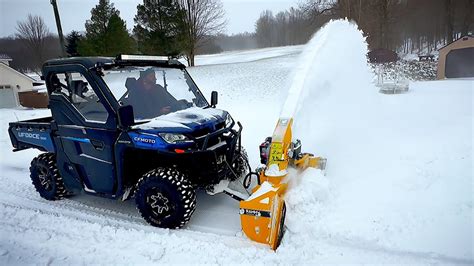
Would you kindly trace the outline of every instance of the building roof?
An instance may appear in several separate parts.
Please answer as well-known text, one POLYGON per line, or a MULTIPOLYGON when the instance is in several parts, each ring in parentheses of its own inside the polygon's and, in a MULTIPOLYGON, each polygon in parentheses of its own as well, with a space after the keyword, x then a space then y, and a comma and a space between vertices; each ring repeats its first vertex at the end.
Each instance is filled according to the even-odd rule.
POLYGON ((23 73, 18 71, 11 67, 5 64, 0 63, 0 67, 4 67, 5 68, 13 73, 14 73, 20 76, 25 78, 26 79, 27 79, 33 83, 33 82, 37 82, 36 80, 23 73))
POLYGON ((438 49, 439 52, 441 50, 452 44, 461 40, 465 40, 465 38, 470 39, 474 38, 474 36, 470 35, 465 35, 467 36, 463 36, 444 46, 438 49))
POLYGON ((11 57, 6 54, 4 54, 0 53, 0 60, 4 60, 11 61, 13 60, 11 57))

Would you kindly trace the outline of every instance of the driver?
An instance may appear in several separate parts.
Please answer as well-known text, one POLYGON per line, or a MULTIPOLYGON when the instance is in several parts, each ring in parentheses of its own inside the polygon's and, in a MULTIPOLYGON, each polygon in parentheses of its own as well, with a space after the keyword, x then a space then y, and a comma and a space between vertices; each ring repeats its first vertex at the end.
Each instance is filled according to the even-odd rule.
POLYGON ((176 105, 177 101, 174 97, 167 92, 165 88, 158 84, 156 84, 156 78, 155 71, 151 68, 141 71, 139 79, 134 82, 135 83, 129 91, 128 101, 133 105, 134 111, 137 117, 144 118, 151 118, 170 113, 176 105))

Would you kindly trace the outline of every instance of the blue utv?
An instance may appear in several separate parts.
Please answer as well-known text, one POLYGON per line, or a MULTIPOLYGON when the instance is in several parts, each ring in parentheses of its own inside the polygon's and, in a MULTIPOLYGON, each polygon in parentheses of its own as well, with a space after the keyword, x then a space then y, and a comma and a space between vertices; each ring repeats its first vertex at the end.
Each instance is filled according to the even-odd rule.
POLYGON ((211 190, 223 180, 234 181, 250 171, 246 154, 241 145, 242 124, 234 121, 229 113, 215 108, 217 101, 217 92, 212 92, 210 105, 180 61, 160 57, 123 55, 116 58, 90 57, 48 60, 42 67, 42 76, 47 86, 51 117, 10 123, 8 129, 14 151, 35 148, 45 152, 32 160, 30 169, 32 182, 39 194, 47 200, 58 200, 82 191, 97 196, 123 200, 134 198, 138 209, 145 220, 153 226, 168 228, 179 228, 186 224, 195 210, 197 189, 211 190))

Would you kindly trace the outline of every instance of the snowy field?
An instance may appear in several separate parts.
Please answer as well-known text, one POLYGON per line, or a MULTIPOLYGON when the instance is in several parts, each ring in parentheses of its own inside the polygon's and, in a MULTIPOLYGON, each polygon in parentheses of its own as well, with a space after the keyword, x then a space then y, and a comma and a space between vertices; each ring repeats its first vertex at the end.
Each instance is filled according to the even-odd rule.
POLYGON ((122 264, 152 263, 273 264, 385 263, 400 264, 473 264, 473 101, 474 79, 410 83, 409 93, 397 95, 381 95, 372 82, 374 78, 365 59, 367 48, 360 32, 347 22, 339 21, 326 25, 306 47, 285 47, 200 57, 195 61, 201 65, 189 70, 207 97, 213 89, 219 91, 219 108, 225 109, 244 125, 243 140, 253 166, 258 166, 258 145, 272 133, 291 84, 294 79, 303 82, 303 91, 296 107, 294 135, 302 140, 303 150, 328 158, 326 175, 315 169, 299 174, 294 173, 287 199, 287 231, 279 249, 275 253, 266 246, 253 243, 241 233, 237 202, 223 195, 211 197, 202 193, 198 195, 197 210, 187 227, 181 231, 149 227, 140 217, 132 201, 120 202, 83 195, 56 202, 44 201, 35 191, 29 179, 29 162, 39 152, 32 150, 12 153, 7 131, 8 122, 49 115, 49 110, 0 109, 0 218, 0 264, 75 264, 79 263, 122 264), (302 76, 302 65, 310 69, 310 74, 302 76))
POLYGON ((196 57, 195 61, 196 65, 205 65, 224 64, 235 63, 252 62, 260 60, 279 57, 287 55, 295 55, 300 53, 304 50, 304 45, 295 45, 297 46, 276 47, 260 49, 253 50, 233 51, 221 53, 222 54, 203 55, 196 57))

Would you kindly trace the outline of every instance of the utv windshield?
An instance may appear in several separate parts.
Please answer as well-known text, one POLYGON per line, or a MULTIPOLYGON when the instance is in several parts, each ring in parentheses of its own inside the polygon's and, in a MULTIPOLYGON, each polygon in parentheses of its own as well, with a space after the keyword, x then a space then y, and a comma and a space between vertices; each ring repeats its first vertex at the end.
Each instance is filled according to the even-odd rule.
POLYGON ((146 120, 163 115, 192 107, 206 107, 208 103, 196 86, 186 71, 180 69, 170 68, 128 66, 126 67, 114 68, 104 71, 104 80, 115 97, 121 105, 129 105, 133 106, 135 120, 146 120))

